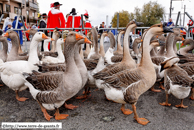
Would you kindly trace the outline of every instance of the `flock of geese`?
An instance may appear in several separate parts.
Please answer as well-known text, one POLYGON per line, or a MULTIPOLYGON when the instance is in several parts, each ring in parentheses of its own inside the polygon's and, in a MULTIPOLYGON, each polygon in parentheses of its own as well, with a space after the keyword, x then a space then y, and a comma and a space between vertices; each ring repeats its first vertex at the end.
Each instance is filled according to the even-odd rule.
POLYGON ((83 94, 75 98, 80 99, 87 98, 90 92, 90 88, 93 87, 104 90, 107 99, 121 104, 121 111, 127 115, 134 113, 135 120, 140 124, 145 125, 149 122, 147 119, 139 117, 136 110, 136 103, 141 95, 150 89, 155 92, 161 92, 161 89, 154 89, 154 84, 159 81, 160 85, 160 88, 164 89, 166 94, 166 102, 160 104, 164 106, 171 106, 168 102, 168 95, 171 94, 181 100, 181 104, 175 106, 178 107, 187 108, 183 104, 183 99, 189 96, 191 89, 192 91, 191 99, 194 99, 194 79, 192 78, 194 74, 194 55, 188 52, 194 49, 194 41, 190 39, 183 40, 181 29, 170 29, 161 24, 156 24, 145 30, 142 36, 142 39, 136 38, 133 44, 133 49, 129 48, 128 37, 131 31, 143 23, 134 21, 131 21, 124 30, 119 31, 118 41, 115 40, 114 35, 110 32, 104 32, 100 38, 100 47, 98 47, 98 35, 96 29, 92 28, 90 32, 85 36, 73 31, 64 31, 62 38, 60 38, 61 34, 57 29, 54 30, 52 39, 48 37, 42 32, 37 32, 37 30, 31 29, 25 32, 33 36, 30 45, 29 53, 23 53, 21 49, 18 34, 14 31, 10 30, 1 36, 0 37, 0 42, 2 42, 3 48, 0 54, 0 72, 2 82, 16 93, 16 99, 19 101, 24 101, 28 98, 18 96, 18 92, 28 88, 33 98, 37 101, 40 106, 45 118, 49 121, 52 117, 47 112, 47 110, 56 110, 54 115, 56 120, 66 119, 68 114, 59 114, 59 108, 64 105, 68 109, 73 109, 78 107, 71 104, 66 104, 65 102, 77 94, 81 90, 84 88, 83 94), (104 39, 107 35, 110 40, 110 46, 106 52, 105 52, 103 44, 104 39), (38 47, 39 43, 44 39, 44 52, 39 52, 38 47), (9 54, 7 54, 8 47, 7 38, 10 38, 12 42, 12 48, 9 54), (177 41, 183 41, 181 46, 187 46, 178 50, 176 46, 177 41), (126 103, 132 104, 132 110, 124 108, 126 103), (48 43, 52 41, 52 48, 50 52, 48 49, 48 43), (83 52, 81 45, 86 43, 86 50, 83 52), (123 48, 121 44, 121 37, 124 33, 123 48), (168 33, 167 39, 163 35, 164 33, 168 33), (62 51, 62 45, 64 45, 64 51, 62 51), (115 45, 118 48, 115 50, 115 45))

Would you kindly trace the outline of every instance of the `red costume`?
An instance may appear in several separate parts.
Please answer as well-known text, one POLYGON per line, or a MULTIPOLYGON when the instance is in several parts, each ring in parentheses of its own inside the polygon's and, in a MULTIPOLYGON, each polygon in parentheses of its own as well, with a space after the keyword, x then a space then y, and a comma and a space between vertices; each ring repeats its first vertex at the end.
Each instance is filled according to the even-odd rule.
MULTIPOLYGON (((90 21, 86 19, 84 28, 92 28, 90 21)), ((86 11, 85 15, 84 13, 85 18, 88 18, 89 16, 87 10, 86 11)), ((87 32, 90 30, 86 29, 85 31, 85 35, 87 35, 87 32)))
MULTIPOLYGON (((190 26, 194 25, 193 24, 193 21, 191 20, 190 19, 187 25, 190 26)), ((193 28, 190 30, 190 34, 192 30, 192 33, 194 33, 194 29, 193 28)))
POLYGON ((47 21, 47 28, 57 28, 55 27, 61 28, 65 28, 65 19, 63 13, 57 9, 53 9, 49 11, 47 21))
MULTIPOLYGON (((81 17, 77 15, 74 15, 69 15, 67 19, 66 28, 72 28, 73 18, 73 16, 74 16, 74 28, 79 28, 82 26, 80 25, 81 17)), ((75 30, 78 31, 80 30, 75 30)))

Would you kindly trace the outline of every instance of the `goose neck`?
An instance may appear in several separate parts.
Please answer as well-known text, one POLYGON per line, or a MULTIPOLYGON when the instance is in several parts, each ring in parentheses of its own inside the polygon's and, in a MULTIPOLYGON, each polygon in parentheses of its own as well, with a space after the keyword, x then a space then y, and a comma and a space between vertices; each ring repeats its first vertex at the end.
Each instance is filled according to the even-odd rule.
POLYGON ((38 41, 33 38, 31 44, 30 43, 30 48, 28 62, 32 64, 38 64, 39 62, 37 50, 38 45, 40 41, 38 41))
POLYGON ((133 27, 129 26, 126 31, 124 37, 124 42, 123 47, 124 45, 123 52, 123 58, 121 62, 125 62, 129 61, 134 63, 135 65, 135 62, 131 56, 129 52, 129 46, 128 41, 129 35, 132 30, 133 27))
POLYGON ((136 53, 134 54, 139 54, 138 44, 135 40, 134 42, 133 45, 133 51, 136 53))
POLYGON ((121 42, 121 38, 122 34, 120 33, 119 32, 118 38, 117 51, 121 50, 122 49, 121 42))
POLYGON ((173 44, 175 39, 175 35, 172 33, 171 32, 167 38, 166 47, 167 54, 166 52, 166 57, 169 57, 176 56, 176 55, 173 48, 173 44))
POLYGON ((62 51, 61 44, 57 44, 56 48, 57 54, 58 52, 58 57, 60 60, 64 60, 64 56, 62 51))
POLYGON ((48 42, 46 41, 44 41, 44 51, 46 52, 50 51, 48 49, 48 42))
MULTIPOLYGON (((104 46, 103 45, 105 36, 103 35, 102 34, 100 41, 100 52, 99 52, 103 57, 105 54, 104 46)), ((87 43, 87 45, 88 45, 88 44, 87 43)))
POLYGON ((153 65, 150 54, 150 46, 149 48, 150 41, 151 39, 154 35, 151 30, 152 29, 148 30, 148 31, 145 35, 144 42, 143 40, 142 56, 140 64, 140 66, 146 68, 147 70, 155 68, 153 66, 153 65))

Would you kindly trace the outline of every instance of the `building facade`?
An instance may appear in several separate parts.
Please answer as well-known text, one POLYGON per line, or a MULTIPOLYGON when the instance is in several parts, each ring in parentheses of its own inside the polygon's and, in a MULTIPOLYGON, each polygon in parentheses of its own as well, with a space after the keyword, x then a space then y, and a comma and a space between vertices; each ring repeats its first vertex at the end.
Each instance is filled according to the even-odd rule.
POLYGON ((6 17, 10 17, 13 22, 15 16, 20 15, 25 16, 26 20, 27 26, 31 26, 32 24, 36 24, 38 19, 37 10, 38 12, 38 5, 37 0, 0 0, 0 17, 3 13, 4 14, 4 18, 2 20, 0 24, 0 28, 2 28, 3 24, 4 21, 6 17))

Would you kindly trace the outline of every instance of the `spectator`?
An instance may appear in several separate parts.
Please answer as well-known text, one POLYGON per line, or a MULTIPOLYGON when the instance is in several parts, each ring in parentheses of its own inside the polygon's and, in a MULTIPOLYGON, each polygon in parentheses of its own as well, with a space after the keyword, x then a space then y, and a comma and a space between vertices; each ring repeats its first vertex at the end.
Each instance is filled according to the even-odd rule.
MULTIPOLYGON (((16 31, 19 35, 21 47, 23 44, 23 40, 22 31, 16 31)), ((15 30, 17 20, 17 16, 16 15, 12 24, 12 26, 15 30)), ((17 29, 22 29, 20 28, 24 25, 23 24, 19 22, 19 18, 18 21, 17 29)))
POLYGON ((8 22, 12 22, 11 21, 9 17, 6 17, 6 20, 5 18, 2 30, 4 31, 7 26, 8 22))
MULTIPOLYGON (((85 26, 83 27, 88 28, 92 28, 90 21, 87 19, 89 19, 89 15, 87 11, 87 9, 85 15, 84 13, 85 21, 85 26)), ((87 36, 87 32, 90 31, 86 29, 85 32, 86 37, 87 36)))
POLYGON ((173 21, 172 23, 172 18, 170 18, 168 23, 167 24, 168 27, 173 27, 174 25, 173 21))
MULTIPOLYGON (((84 28, 92 28, 90 21, 87 19, 89 19, 89 15, 87 11, 87 9, 85 15, 84 13, 85 21, 84 28)), ((87 36, 87 32, 90 30, 86 29, 85 32, 86 37, 87 36)), ((84 51, 86 48, 86 44, 84 44, 84 51)))
MULTIPOLYGON (((51 8, 53 8, 49 11, 47 21, 47 28, 57 28, 55 27, 60 28, 65 28, 65 19, 63 14, 60 10, 60 6, 63 5, 58 2, 55 2, 51 4, 51 8)), ((53 29, 52 31, 51 29, 51 37, 53 33, 52 34, 53 29)))
MULTIPOLYGON (((76 9, 74 8, 73 7, 68 17, 67 22, 67 26, 65 27, 70 28, 72 28, 73 27, 72 23, 73 25, 73 18, 74 16, 74 28, 80 28, 81 26, 81 22, 80 24, 81 18, 81 16, 78 16, 76 12, 76 9)), ((80 30, 76 30, 77 32, 80 30)))
MULTIPOLYGON (((41 18, 39 28, 46 28, 46 24, 47 14, 45 13, 42 14, 42 20, 41 18)), ((44 45, 44 41, 42 41, 41 51, 44 51, 43 47, 44 45)), ((42 31, 44 30, 40 30, 43 32, 48 36, 47 30, 42 31)))
MULTIPOLYGON (((188 29, 190 26, 193 26, 193 21, 190 19, 187 25, 188 25, 188 29)), ((193 27, 190 31, 190 34, 193 35, 194 31, 193 27), (191 32, 192 30, 192 34, 191 32)), ((191 17, 192 19, 192 16, 191 17)))
MULTIPOLYGON (((103 32, 103 30, 99 30, 99 31, 100 37, 103 32)), ((102 25, 102 24, 101 23, 99 29, 104 27, 102 25)))
MULTIPOLYGON (((5 32, 10 29, 14 29, 12 27, 12 23, 10 22, 8 22, 6 27, 5 28, 4 32, 5 30, 5 32)), ((8 53, 9 53, 12 47, 11 39, 9 38, 7 38, 8 44, 8 53)))
MULTIPOLYGON (((26 19, 24 15, 23 18, 26 29, 28 29, 26 22, 26 19)), ((29 37, 29 33, 25 33, 26 35, 27 41, 30 41, 29 37)))

